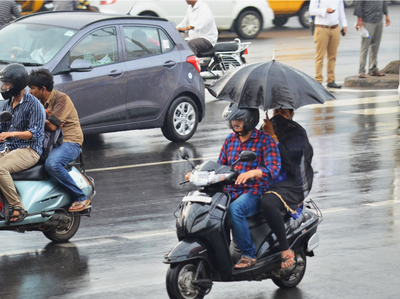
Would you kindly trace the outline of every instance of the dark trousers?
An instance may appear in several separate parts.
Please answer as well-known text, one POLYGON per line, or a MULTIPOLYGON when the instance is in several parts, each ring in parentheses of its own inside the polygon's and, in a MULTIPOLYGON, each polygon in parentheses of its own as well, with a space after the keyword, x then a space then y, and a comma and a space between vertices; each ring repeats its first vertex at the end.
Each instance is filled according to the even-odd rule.
POLYGON ((187 42, 190 48, 197 57, 200 52, 204 52, 211 49, 213 47, 211 43, 207 39, 203 38, 196 38, 191 40, 190 40, 187 42))
POLYGON ((276 195, 272 193, 267 193, 262 196, 260 203, 260 208, 266 220, 272 231, 276 236, 278 240, 279 244, 280 251, 284 251, 290 249, 286 238, 285 226, 283 218, 281 212, 286 211, 284 205, 280 199, 276 195))

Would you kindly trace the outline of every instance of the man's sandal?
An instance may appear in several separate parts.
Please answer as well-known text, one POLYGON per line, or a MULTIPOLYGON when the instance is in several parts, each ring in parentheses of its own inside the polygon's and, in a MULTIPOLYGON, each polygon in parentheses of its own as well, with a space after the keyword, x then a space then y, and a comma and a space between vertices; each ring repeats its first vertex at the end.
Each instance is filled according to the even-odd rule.
POLYGON ((376 76, 380 77, 381 76, 385 76, 385 73, 381 72, 377 69, 376 69, 368 74, 371 76, 376 76))
POLYGON ((91 201, 88 199, 84 200, 86 201, 75 201, 71 206, 69 209, 69 212, 79 212, 84 210, 90 205, 91 201))
POLYGON ((282 269, 286 269, 290 267, 294 264, 295 254, 292 250, 291 253, 287 255, 285 256, 287 257, 282 258, 282 262, 281 267, 282 269))
POLYGON ((12 209, 12 215, 11 213, 9 222, 12 223, 17 223, 21 222, 25 219, 28 214, 25 210, 20 207, 17 207, 12 209), (18 213, 18 215, 14 215, 14 211, 17 211, 18 213), (17 220, 12 220, 15 219, 17 220))
POLYGON ((250 257, 243 255, 242 255, 241 259, 238 261, 234 268, 235 269, 240 269, 247 268, 255 264, 256 263, 256 259, 254 257, 254 259, 250 257))

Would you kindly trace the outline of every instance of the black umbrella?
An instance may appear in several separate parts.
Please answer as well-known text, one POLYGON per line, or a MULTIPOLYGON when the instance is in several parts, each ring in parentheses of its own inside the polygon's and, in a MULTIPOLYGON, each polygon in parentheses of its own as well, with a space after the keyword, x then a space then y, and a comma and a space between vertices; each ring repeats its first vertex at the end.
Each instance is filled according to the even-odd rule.
POLYGON ((323 103, 327 100, 336 98, 332 94, 325 89, 321 84, 306 74, 294 68, 273 60, 266 63, 258 63, 245 65, 234 69, 213 83, 208 89, 213 96, 221 100, 227 100, 237 103, 240 108, 259 108, 265 110, 279 108, 296 109, 305 105, 323 103))

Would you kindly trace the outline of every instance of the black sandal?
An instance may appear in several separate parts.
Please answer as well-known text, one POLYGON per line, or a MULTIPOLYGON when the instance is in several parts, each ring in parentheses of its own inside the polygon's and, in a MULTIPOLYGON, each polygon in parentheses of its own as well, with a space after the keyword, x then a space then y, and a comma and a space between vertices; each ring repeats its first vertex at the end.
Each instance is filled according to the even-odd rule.
POLYGON ((25 219, 28 214, 25 210, 19 207, 15 208, 13 208, 12 211, 11 215, 9 216, 10 218, 9 223, 17 223, 21 222, 25 219), (17 215, 13 215, 14 213, 14 211, 18 211, 20 213, 17 215), (17 220, 12 221, 12 219, 14 219, 17 218, 17 220))

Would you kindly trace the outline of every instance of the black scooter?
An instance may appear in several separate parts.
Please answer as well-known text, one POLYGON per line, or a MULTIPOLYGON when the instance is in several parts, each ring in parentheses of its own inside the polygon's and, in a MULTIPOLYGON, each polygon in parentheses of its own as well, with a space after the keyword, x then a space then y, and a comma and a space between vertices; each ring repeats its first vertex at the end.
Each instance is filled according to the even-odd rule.
MULTIPOLYGON (((292 288, 297 286, 304 276, 306 268, 306 256, 314 256, 313 250, 319 245, 319 239, 316 232, 318 224, 322 221, 322 214, 313 201, 308 199, 300 216, 297 220, 285 214, 285 222, 288 242, 290 247, 295 253, 295 263, 287 269, 281 270, 281 256, 276 238, 260 213, 248 218, 251 237, 256 247, 257 263, 249 268, 238 270, 233 268, 235 264, 241 257, 241 253, 230 236, 230 230, 227 212, 231 199, 230 195, 223 191, 223 187, 234 183, 238 175, 233 166, 240 162, 250 162, 256 158, 256 153, 249 151, 243 151, 237 161, 230 167, 211 161, 207 161, 193 168, 189 181, 202 189, 195 191, 191 191, 185 196, 175 212, 178 242, 164 258, 164 263, 170 264, 166 277, 166 285, 169 297, 173 299, 197 299, 202 298, 210 292, 214 281, 238 281, 272 279, 275 284, 282 288, 292 288)), ((178 150, 182 158, 189 161, 188 151, 183 147, 178 150)))

